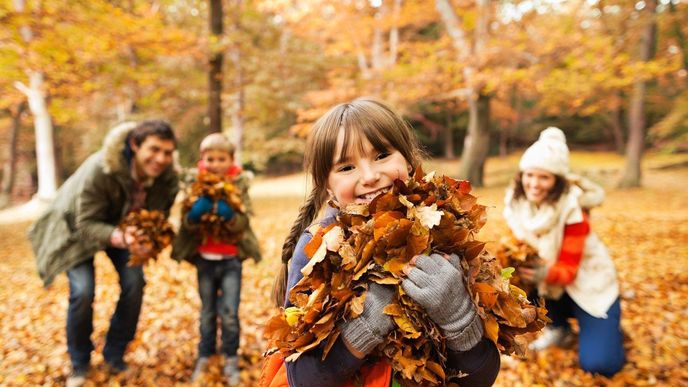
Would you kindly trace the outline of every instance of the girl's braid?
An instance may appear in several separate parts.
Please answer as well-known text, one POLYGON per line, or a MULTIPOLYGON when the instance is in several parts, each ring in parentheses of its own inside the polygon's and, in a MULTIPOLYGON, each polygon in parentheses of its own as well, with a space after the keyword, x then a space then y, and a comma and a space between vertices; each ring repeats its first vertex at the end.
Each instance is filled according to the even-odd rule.
POLYGON ((326 190, 315 187, 311 192, 305 203, 301 208, 298 216, 293 225, 287 238, 286 238, 282 248, 282 265, 273 285, 272 292, 272 299, 278 308, 284 306, 288 274, 288 265, 300 236, 304 231, 314 220, 326 199, 326 190))

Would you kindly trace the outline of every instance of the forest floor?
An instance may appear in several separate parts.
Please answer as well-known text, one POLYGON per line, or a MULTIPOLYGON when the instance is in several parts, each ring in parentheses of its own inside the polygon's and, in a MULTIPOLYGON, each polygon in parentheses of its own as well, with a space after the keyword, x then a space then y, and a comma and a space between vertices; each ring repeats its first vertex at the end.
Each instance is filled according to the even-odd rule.
MULTIPOLYGON (((685 156, 649 155, 644 162, 643 188, 620 190, 613 187, 623 166, 623 158, 612 153, 572 153, 572 170, 589 176, 607 188, 605 204, 592 212, 592 228, 609 247, 620 277, 622 304, 622 327, 627 337, 625 345, 628 362, 620 373, 610 379, 585 373, 578 367, 576 350, 553 349, 522 357, 502 357, 502 369, 497 381, 498 386, 688 385, 688 226, 688 169, 685 156)), ((94 351, 87 385, 140 385, 161 386, 187 384, 195 358, 198 339, 199 300, 194 267, 186 263, 178 264, 165 255, 145 267, 147 283, 137 334, 125 357, 130 367, 125 373, 111 377, 105 370, 101 351, 119 290, 116 273, 106 256, 98 255, 96 259, 96 298, 94 308, 94 351)), ((34 259, 25 235, 30 220, 25 217, 15 221, 5 212, 0 221, 0 385, 62 385, 70 369, 66 348, 65 328, 68 299, 68 282, 63 274, 49 288, 44 288, 36 272, 34 259)), ((243 386, 256 385, 266 344, 262 336, 262 325, 274 311, 268 300, 273 279, 279 266, 281 246, 308 188, 306 176, 299 174, 277 178, 256 178, 251 191, 256 214, 252 221, 263 250, 264 260, 258 264, 247 262, 244 266, 240 314, 242 325, 240 357, 243 386)), ((489 207, 487 224, 477 237, 484 241, 495 241, 508 230, 501 215, 504 190, 516 169, 518 157, 488 159, 486 167, 486 187, 473 190, 481 203, 489 207)), ((213 357, 208 371, 198 385, 222 385, 220 357, 213 357)), ((451 175, 457 168, 457 161, 432 160, 426 163, 425 170, 451 175)))

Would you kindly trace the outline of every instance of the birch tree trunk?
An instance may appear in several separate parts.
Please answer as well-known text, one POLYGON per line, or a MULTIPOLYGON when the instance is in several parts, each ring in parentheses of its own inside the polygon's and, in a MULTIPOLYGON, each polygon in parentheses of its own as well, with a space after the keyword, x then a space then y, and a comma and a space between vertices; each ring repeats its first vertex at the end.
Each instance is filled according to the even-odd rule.
POLYGON ((389 47, 388 66, 391 67, 395 65, 396 63, 398 53, 399 33, 398 26, 401 8, 402 0, 394 0, 392 15, 392 19, 393 23, 389 35, 389 47))
MULTIPOLYGON (((44 76, 42 72, 37 70, 27 69, 26 72, 29 78, 29 86, 17 80, 13 85, 27 97, 29 108, 34 118, 38 182, 38 191, 35 197, 40 200, 48 201, 53 199, 57 190, 57 182, 55 164, 53 132, 52 122, 49 113, 43 88, 44 76)), ((29 26, 21 26, 20 33, 25 43, 32 42, 33 34, 29 26)), ((25 12, 25 0, 13 0, 14 9, 19 13, 25 12)))
POLYGON ((57 185, 54 150, 53 129, 51 118, 48 111, 43 90, 43 74, 40 72, 29 72, 29 78, 30 82, 28 87, 20 82, 15 82, 15 87, 27 96, 30 110, 34 118, 34 122, 36 143, 36 152, 38 175, 38 186, 37 199, 47 201, 54 199, 57 189, 57 185))

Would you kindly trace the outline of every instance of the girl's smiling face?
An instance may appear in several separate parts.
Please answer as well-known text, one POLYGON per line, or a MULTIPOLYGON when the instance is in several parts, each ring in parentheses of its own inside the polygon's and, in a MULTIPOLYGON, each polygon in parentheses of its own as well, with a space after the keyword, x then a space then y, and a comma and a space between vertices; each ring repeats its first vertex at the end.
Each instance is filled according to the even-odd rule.
POLYGON ((527 199, 534 204, 539 205, 546 199, 556 182, 556 176, 548 171, 536 168, 528 168, 522 172, 521 182, 527 199))
POLYGON ((355 202, 362 203, 368 203, 379 194, 389 191, 392 187, 394 180, 399 179, 404 180, 408 179, 411 166, 399 151, 390 147, 386 150, 378 150, 363 136, 358 139, 359 145, 351 144, 344 154, 342 150, 344 140, 344 131, 342 128, 338 134, 333 160, 333 165, 328 176, 327 184, 328 192, 340 206, 355 202))

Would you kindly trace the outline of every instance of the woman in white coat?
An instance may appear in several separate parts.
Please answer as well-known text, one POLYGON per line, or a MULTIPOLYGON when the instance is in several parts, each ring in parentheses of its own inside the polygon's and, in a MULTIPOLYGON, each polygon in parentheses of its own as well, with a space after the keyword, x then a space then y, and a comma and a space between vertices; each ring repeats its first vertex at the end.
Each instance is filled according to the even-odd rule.
POLYGON ((568 320, 571 316, 577 319, 579 327, 579 360, 582 368, 588 372, 611 376, 621 369, 625 361, 622 333, 620 327, 620 303, 616 270, 604 244, 590 229, 586 209, 601 203, 603 192, 600 187, 586 180, 569 181, 566 177, 569 171, 569 154, 565 136, 560 129, 551 127, 541 132, 539 139, 526 150, 519 163, 520 171, 506 194, 504 215, 510 228, 516 237, 536 247, 544 262, 543 266, 533 269, 521 268, 519 273, 524 280, 528 280, 537 285, 538 296, 544 297, 552 324, 545 328, 543 335, 531 344, 531 349, 540 350, 553 345, 563 346, 572 336, 568 320))

